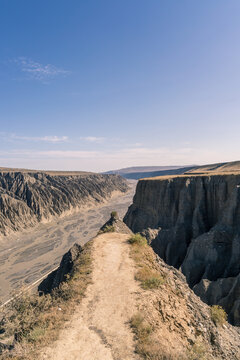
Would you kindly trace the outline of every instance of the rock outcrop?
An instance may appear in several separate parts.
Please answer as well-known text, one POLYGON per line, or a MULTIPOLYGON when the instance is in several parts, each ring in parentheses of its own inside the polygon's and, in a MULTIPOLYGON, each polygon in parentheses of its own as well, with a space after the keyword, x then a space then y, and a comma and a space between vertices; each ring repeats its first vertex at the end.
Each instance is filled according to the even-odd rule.
POLYGON ((6 235, 13 231, 21 230, 30 226, 36 225, 38 222, 51 220, 52 217, 61 215, 67 212, 87 205, 99 203, 109 198, 115 191, 124 192, 128 190, 127 182, 122 177, 115 175, 104 175, 91 173, 66 175, 57 175, 40 172, 0 172, 0 235, 6 235))
POLYGON ((206 302, 210 305, 216 304, 222 306, 226 310, 230 322, 239 326, 240 312, 240 274, 236 277, 222 278, 215 281, 210 281, 206 279, 201 280, 200 283, 196 284, 193 288, 194 292, 205 302, 206 302))
POLYGON ((117 213, 118 212, 113 211, 110 218, 100 229, 99 233, 111 232, 115 232, 119 233, 132 235, 133 233, 130 229, 119 217, 117 213))
POLYGON ((47 276, 47 278, 45 279, 39 284, 38 289, 39 293, 45 293, 43 294, 51 293, 54 289, 59 287, 61 283, 66 281, 68 276, 70 276, 73 268, 74 264, 79 257, 79 256, 82 251, 82 247, 78 244, 75 243, 66 254, 63 255, 61 262, 58 268, 47 276))
POLYGON ((168 264, 181 269, 186 278, 189 285, 195 289, 200 289, 199 293, 206 302, 211 303, 209 295, 211 291, 203 291, 203 286, 198 283, 205 279, 218 284, 210 286, 210 290, 214 286, 221 286, 221 279, 228 279, 228 285, 235 281, 237 290, 232 290, 231 302, 224 300, 224 290, 219 300, 229 314, 230 321, 236 325, 240 325, 239 282, 237 278, 240 272, 240 175, 235 173, 230 175, 210 175, 167 177, 139 180, 133 204, 129 209, 124 219, 125 223, 135 232, 140 232, 144 231, 148 233, 148 239, 156 253, 168 264))

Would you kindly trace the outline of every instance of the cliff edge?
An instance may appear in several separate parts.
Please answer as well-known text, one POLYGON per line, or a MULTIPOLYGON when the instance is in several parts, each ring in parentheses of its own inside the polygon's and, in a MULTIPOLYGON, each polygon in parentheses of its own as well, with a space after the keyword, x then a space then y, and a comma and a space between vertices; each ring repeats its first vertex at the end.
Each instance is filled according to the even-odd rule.
POLYGON ((139 181, 133 203, 130 207, 124 219, 125 223, 130 227, 133 232, 144 232, 156 253, 168 264, 182 270, 189 284, 203 300, 210 304, 221 304, 229 314, 230 323, 240 326, 240 293, 238 276, 240 271, 240 174, 211 175, 187 175, 146 179, 139 181), (217 288, 218 295, 214 299, 217 288))
POLYGON ((239 329, 232 326, 225 321, 213 317, 212 309, 201 301, 188 286, 182 273, 168 265, 155 254, 144 238, 133 234, 113 213, 110 222, 102 229, 102 233, 81 248, 75 244, 64 256, 57 271, 53 273, 52 279, 58 280, 57 288, 49 283, 50 294, 32 295, 16 300, 12 307, 12 311, 4 321, 5 333, 0 334, 0 341, 8 341, 13 335, 15 340, 9 348, 0 347, 0 359, 30 360, 34 359, 63 360, 100 360, 134 360, 146 359, 151 360, 238 360, 240 355, 239 329), (108 226, 114 226, 114 230, 108 226))

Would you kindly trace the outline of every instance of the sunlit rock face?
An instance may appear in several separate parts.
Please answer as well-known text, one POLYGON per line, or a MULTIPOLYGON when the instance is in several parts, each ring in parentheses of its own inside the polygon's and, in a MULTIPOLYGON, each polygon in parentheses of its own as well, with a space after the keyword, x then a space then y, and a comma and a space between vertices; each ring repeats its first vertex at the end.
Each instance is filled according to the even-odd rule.
POLYGON ((52 217, 61 215, 67 212, 72 211, 87 205, 100 203, 109 198, 115 191, 126 192, 128 188, 127 182, 121 177, 117 175, 105 175, 90 173, 83 173, 80 175, 50 175, 46 173, 36 172, 31 173, 21 172, 2 172, 0 175, 0 235, 6 235, 11 232, 21 230, 42 221, 49 221, 52 217))

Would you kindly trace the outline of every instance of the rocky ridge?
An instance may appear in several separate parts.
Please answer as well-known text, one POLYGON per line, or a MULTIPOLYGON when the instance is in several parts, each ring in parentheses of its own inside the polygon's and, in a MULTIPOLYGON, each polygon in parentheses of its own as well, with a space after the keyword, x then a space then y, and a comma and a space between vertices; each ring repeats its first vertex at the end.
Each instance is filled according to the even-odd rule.
MULTIPOLYGON (((148 265, 160 274, 166 280, 162 286, 158 289, 148 291, 138 290, 137 306, 144 319, 153 329, 151 346, 155 347, 164 354, 170 358, 183 359, 228 359, 237 360, 240 355, 240 348, 239 344, 240 334, 239 329, 235 328, 228 324, 221 326, 216 325, 211 318, 210 308, 198 298, 189 287, 183 274, 173 267, 168 265, 157 255, 152 252, 150 248, 146 248, 143 254, 143 259, 142 266, 148 265)), ((58 274, 58 279, 65 281, 61 275, 71 275, 72 269, 79 256, 81 255, 82 248, 75 244, 63 257, 58 270, 52 273, 52 278, 56 279, 58 274)), ((129 235, 133 233, 113 212, 109 220, 100 230, 101 237, 106 234, 106 238, 111 242, 111 233, 114 238, 114 233, 129 235), (114 231, 106 231, 110 226, 114 226, 114 231)), ((44 280, 40 287, 44 286, 44 280)), ((59 281, 58 286, 62 283, 59 281)), ((152 359, 151 354, 149 359, 152 359)))
POLYGON ((223 306, 229 315, 229 320, 236 325, 240 326, 240 296, 239 292, 240 252, 240 174, 231 174, 229 175, 194 175, 171 177, 164 177, 140 180, 138 184, 134 200, 123 221, 135 232, 144 232, 156 253, 168 264, 182 271, 186 278, 188 283, 204 301, 210 304, 218 304, 223 306))
POLYGON ((3 172, 0 172, 0 235, 6 235, 13 231, 17 231, 35 225, 40 222, 50 220, 55 216, 59 216, 69 211, 80 208, 86 205, 95 204, 102 202, 110 197, 115 191, 124 192, 128 190, 127 182, 122 177, 115 175, 105 175, 89 173, 58 175, 40 172, 3 172))
MULTIPOLYGON (((102 233, 93 240, 91 247, 91 257, 93 264, 93 272, 91 276, 90 287, 85 295, 83 307, 74 308, 69 323, 65 323, 62 334, 56 344, 48 344, 48 350, 45 346, 42 352, 48 351, 46 357, 34 357, 41 358, 56 359, 60 352, 62 358, 75 359, 72 348, 77 356, 84 350, 88 350, 86 359, 99 359, 99 353, 96 353, 96 348, 108 354, 104 358, 111 359, 139 358, 135 353, 128 357, 122 355, 114 356, 107 353, 119 350, 119 344, 121 344, 122 353, 126 351, 126 343, 119 340, 123 333, 119 331, 119 321, 129 331, 127 318, 129 317, 129 296, 133 302, 131 311, 136 311, 143 317, 148 330, 148 336, 145 349, 148 353, 148 359, 215 360, 238 360, 240 355, 240 331, 229 324, 218 325, 212 320, 209 306, 202 302, 187 285, 184 275, 176 269, 168 265, 146 245, 140 249, 141 257, 141 267, 147 267, 159 273, 164 280, 160 287, 146 290, 142 289, 137 283, 133 284, 133 275, 137 270, 137 264, 133 265, 129 258, 130 246, 128 241, 131 230, 117 217, 116 213, 112 213, 111 219, 102 227, 102 231, 110 226, 114 226, 114 232, 102 233), (126 287, 131 278, 129 295, 125 296, 126 287), (118 296, 109 293, 113 288, 118 292, 118 296), (119 279, 119 272, 124 272, 124 277, 119 279), (124 322, 122 310, 125 306, 124 322), (100 296, 104 300, 98 304, 100 296), (114 303, 120 300, 117 308, 114 303), (121 314, 120 319, 115 315, 119 313, 121 314), (97 295, 90 289, 96 289, 97 295), (112 336, 112 332, 120 336, 112 336), (108 309, 113 302, 113 308, 108 309)), ((79 271, 79 261, 87 244, 82 247, 76 244, 63 256, 59 268, 48 278, 49 292, 64 281, 68 281, 66 274, 74 279, 74 271, 79 271)), ((4 354, 13 354, 19 350, 16 341, 9 351, 3 343, 0 347, 0 358, 5 360, 4 354)), ((60 309, 58 304, 56 312, 64 317, 64 312, 60 309)), ((29 348, 29 344, 25 342, 25 352, 29 348)), ((132 332, 128 332, 127 338, 132 336, 132 332)))

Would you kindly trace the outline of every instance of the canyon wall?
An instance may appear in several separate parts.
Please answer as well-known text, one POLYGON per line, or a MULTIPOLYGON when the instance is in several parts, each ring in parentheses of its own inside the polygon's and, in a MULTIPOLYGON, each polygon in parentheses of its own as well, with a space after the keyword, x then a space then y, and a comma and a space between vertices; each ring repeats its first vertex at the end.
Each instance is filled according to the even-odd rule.
POLYGON ((117 175, 104 175, 91 173, 71 175, 57 175, 40 172, 18 172, 0 172, 0 235, 6 235, 13 231, 17 231, 37 224, 42 221, 48 221, 57 216, 78 208, 99 203, 109 199, 114 192, 126 192, 128 188, 127 182, 121 177, 117 175))
POLYGON ((144 232, 156 253, 168 264, 180 269, 186 277, 188 283, 203 300, 211 304, 216 303, 222 305, 229 314, 229 320, 236 325, 240 325, 240 292, 238 276, 240 272, 240 174, 230 174, 228 175, 208 175, 168 177, 139 180, 133 203, 129 209, 124 219, 125 223, 135 232, 144 232), (213 294, 215 293, 218 288, 218 295, 213 301, 213 294))

